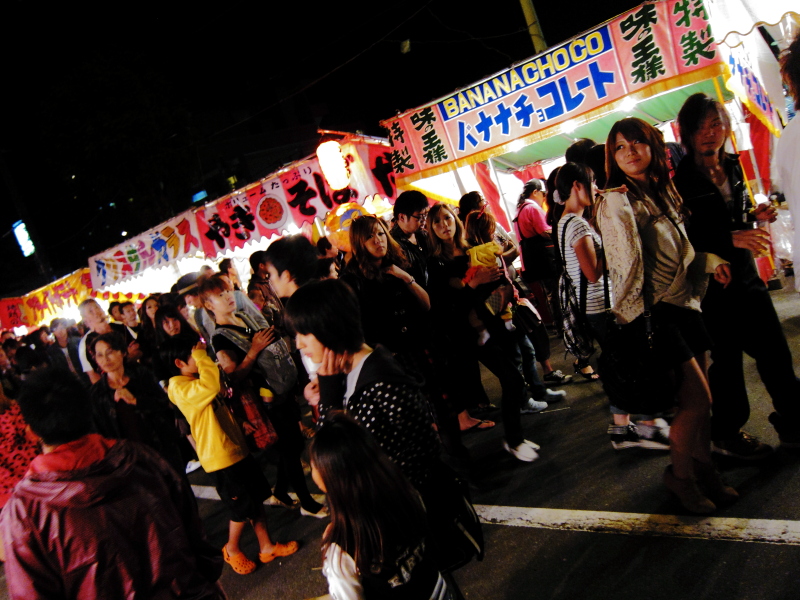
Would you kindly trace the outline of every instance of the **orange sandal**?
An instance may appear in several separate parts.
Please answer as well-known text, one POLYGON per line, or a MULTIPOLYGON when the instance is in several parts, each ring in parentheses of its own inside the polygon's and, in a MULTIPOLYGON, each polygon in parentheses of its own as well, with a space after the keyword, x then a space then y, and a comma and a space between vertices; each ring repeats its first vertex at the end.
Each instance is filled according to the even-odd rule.
POLYGON ((259 559, 261 563, 268 563, 279 557, 289 556, 289 555, 293 554, 299 550, 299 545, 297 541, 292 541, 284 544, 280 543, 275 544, 272 553, 259 553, 259 559))
POLYGON ((253 572, 257 566, 255 562, 248 559, 244 553, 239 553, 232 556, 227 552, 227 544, 222 548, 224 561, 227 562, 237 574, 245 575, 253 572))

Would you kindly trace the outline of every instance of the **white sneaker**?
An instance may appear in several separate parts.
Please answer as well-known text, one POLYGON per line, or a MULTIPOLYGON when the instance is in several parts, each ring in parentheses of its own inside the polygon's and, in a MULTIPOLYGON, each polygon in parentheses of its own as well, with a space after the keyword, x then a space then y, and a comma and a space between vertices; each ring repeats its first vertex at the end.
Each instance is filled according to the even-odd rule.
POLYGON ((198 461, 194 460, 190 460, 189 462, 188 460, 185 470, 186 474, 192 473, 193 472, 197 470, 201 467, 201 463, 198 461))
POLYGON ((322 506, 322 508, 318 512, 314 513, 311 512, 302 507, 300 509, 300 514, 303 516, 307 516, 322 519, 329 517, 329 513, 326 506, 322 506))
POLYGON ((513 448, 510 447, 506 440, 502 443, 504 448, 517 459, 524 462, 532 462, 539 458, 539 455, 530 443, 525 443, 524 441, 517 446, 513 448))
POLYGON ((532 441, 528 440, 523 440, 523 442, 522 443, 527 445, 531 447, 535 450, 537 451, 541 449, 540 445, 532 441))
POLYGON ((541 412, 548 408, 548 403, 546 402, 534 400, 533 398, 530 398, 525 405, 521 408, 521 414, 533 414, 541 412))
POLYGON ((557 402, 563 400, 566 396, 566 391, 562 390, 555 390, 547 389, 543 398, 543 400, 549 403, 557 402))

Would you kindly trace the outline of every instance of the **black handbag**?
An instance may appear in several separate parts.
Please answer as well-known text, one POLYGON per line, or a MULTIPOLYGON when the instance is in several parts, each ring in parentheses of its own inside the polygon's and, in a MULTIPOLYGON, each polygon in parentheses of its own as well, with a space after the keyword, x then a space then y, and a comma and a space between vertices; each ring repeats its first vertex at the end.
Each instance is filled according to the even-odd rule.
POLYGON ((655 414, 669 410, 675 405, 675 388, 669 376, 669 371, 657 357, 654 347, 655 337, 657 336, 649 306, 645 304, 645 312, 629 324, 618 324, 611 309, 607 267, 604 263, 604 296, 606 313, 608 320, 607 331, 597 363, 602 385, 611 405, 632 414, 655 414))
MULTIPOLYGON (((591 328, 586 317, 586 302, 588 283, 586 277, 580 272, 581 300, 578 300, 574 283, 565 268, 559 281, 559 298, 562 310, 562 323, 564 344, 567 351, 584 363, 594 354, 593 336, 591 328)), ((561 246, 562 260, 566 266, 566 259, 563 253, 566 229, 570 221, 576 217, 571 216, 563 223, 561 231, 561 246)))

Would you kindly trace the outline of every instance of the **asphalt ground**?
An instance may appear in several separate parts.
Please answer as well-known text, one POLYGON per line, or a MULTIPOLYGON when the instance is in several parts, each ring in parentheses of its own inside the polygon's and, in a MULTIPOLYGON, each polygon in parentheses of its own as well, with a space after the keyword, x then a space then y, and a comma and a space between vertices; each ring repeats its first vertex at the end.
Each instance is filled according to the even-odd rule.
MULTIPOLYGON (((781 449, 757 464, 722 458, 717 462, 725 477, 742 495, 739 501, 707 518, 688 515, 660 482, 669 458, 666 452, 636 449, 613 451, 605 431, 610 417, 600 384, 576 379, 566 386, 567 398, 540 414, 522 416, 527 438, 541 444, 540 459, 530 464, 518 462, 503 450, 499 411, 488 416, 499 422, 493 430, 466 434, 465 441, 473 457, 471 464, 457 466, 471 484, 474 504, 488 521, 484 526, 486 558, 480 563, 474 561, 454 574, 466 599, 677 599, 799 599, 800 549, 800 453, 781 449)), ((241 577, 226 566, 221 582, 231 599, 309 599, 326 593, 319 544, 327 521, 299 516, 299 512, 268 506, 269 527, 276 541, 300 540, 299 553, 262 566, 253 574, 241 577)), ((777 447, 779 438, 766 419, 772 408, 751 358, 744 358, 752 411, 746 430, 777 447)), ((800 303, 791 279, 772 295, 797 363, 800 352, 800 303)), ((227 536, 227 516, 219 500, 197 500, 211 541, 222 548, 227 536)), ((571 373, 560 342, 552 337, 555 367, 571 373)), ((484 384, 491 399, 499 404, 500 388, 493 376, 484 372, 484 384)), ((204 494, 212 482, 201 470, 190 475, 191 482, 204 494)), ((253 558, 257 553, 256 537, 248 530, 242 547, 253 558)), ((271 482, 275 482, 275 468, 269 456, 259 457, 271 482)), ((0 591, 5 598, 4 574, 0 591)))

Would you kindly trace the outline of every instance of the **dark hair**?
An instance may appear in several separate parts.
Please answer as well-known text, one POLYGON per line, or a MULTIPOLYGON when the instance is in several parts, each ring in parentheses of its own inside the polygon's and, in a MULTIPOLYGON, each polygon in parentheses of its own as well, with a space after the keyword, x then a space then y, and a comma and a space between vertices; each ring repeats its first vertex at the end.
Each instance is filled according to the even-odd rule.
POLYGON ((23 374, 27 374, 40 367, 47 364, 45 358, 38 352, 29 346, 22 344, 17 350, 15 356, 15 362, 18 370, 23 374))
MULTIPOLYGON (((722 105, 714 99, 709 97, 702 93, 697 93, 692 95, 685 101, 678 114, 677 120, 681 138, 681 142, 686 151, 687 156, 691 158, 695 155, 692 145, 692 138, 700 128, 702 122, 709 113, 714 113, 719 116, 726 131, 726 137, 730 134, 731 130, 730 118, 722 105)), ((720 151, 720 159, 724 153, 724 144, 720 151)))
POLYGON ((334 258, 319 258, 317 266, 317 270, 314 277, 315 280, 321 280, 330 278, 330 271, 331 265, 335 265, 336 259, 334 258))
POLYGON ((180 331, 177 337, 185 339, 194 345, 199 341, 200 336, 185 319, 176 306, 162 306, 156 313, 155 317, 156 321, 155 334, 156 342, 159 346, 171 337, 166 332, 163 327, 164 321, 168 318, 178 320, 180 324, 180 331))
POLYGON ((452 206, 437 201, 431 208, 428 215, 428 231, 429 247, 431 251, 431 256, 441 256, 447 259, 452 259, 452 251, 450 247, 445 245, 443 242, 434 232, 433 224, 441 212, 448 212, 453 216, 456 226, 456 230, 453 241, 456 248, 466 251, 469 247, 464 234, 463 224, 455 212, 452 206))
MULTIPOLYGON (((551 171, 547 179, 547 190, 546 194, 547 202, 547 214, 546 221, 553 229, 563 213, 564 207, 554 201, 554 192, 556 188, 556 180, 560 167, 557 167, 551 171)), ((556 240, 556 250, 558 250, 558 245, 556 240)), ((555 241, 555 236, 553 238, 555 241)))
POLYGON ((151 323, 151 327, 153 325, 146 311, 146 307, 149 301, 155 301, 158 306, 159 304, 159 300, 160 294, 152 294, 146 298, 141 304, 139 310, 139 319, 142 324, 144 330, 146 327, 146 323, 151 323))
POLYGON ((358 269, 364 277, 373 280, 379 280, 383 278, 383 271, 388 267, 393 264, 403 268, 408 268, 408 262, 404 251, 391 235, 384 221, 372 215, 362 215, 352 220, 349 232, 352 255, 348 268, 358 269), (386 235, 387 253, 377 265, 375 259, 369 252, 366 247, 367 242, 379 230, 386 235))
POLYGON ((800 111, 800 35, 797 35, 786 50, 783 51, 780 57, 780 68, 783 79, 794 99, 794 109, 800 111))
POLYGON ((112 301, 109 305, 108 310, 108 314, 113 317, 113 312, 114 308, 120 308, 121 311, 121 303, 117 301, 112 301))
POLYGON ((535 191, 540 191, 546 193, 546 187, 545 182, 537 178, 528 180, 524 185, 522 193, 520 195, 517 204, 518 207, 522 205, 535 191))
POLYGON ((324 236, 319 238, 316 244, 317 251, 320 256, 324 257, 333 247, 331 243, 326 236, 324 236))
POLYGON ((34 433, 41 438, 44 443, 53 446, 71 442, 91 432, 92 428, 91 419, 92 409, 86 390, 76 376, 66 370, 52 367, 33 371, 23 383, 17 400, 24 419, 34 433))
POLYGON ((229 272, 232 268, 235 270, 232 259, 228 258, 224 258, 219 264, 219 272, 224 274, 229 272))
POLYGON ((279 275, 287 270, 297 286, 302 286, 313 278, 317 267, 318 252, 308 239, 300 234, 280 238, 271 244, 266 251, 266 261, 273 266, 279 275))
POLYGON ((421 192, 416 190, 410 190, 400 193, 394 203, 393 212, 393 216, 396 221, 400 214, 411 215, 415 212, 428 208, 429 204, 428 198, 421 192))
POLYGON ((310 449, 311 462, 325 484, 331 522, 322 539, 323 553, 332 544, 338 544, 344 552, 352 556, 360 572, 365 574, 380 572, 385 565, 393 565, 399 552, 415 547, 425 535, 425 515, 419 497, 397 466, 386 455, 370 433, 351 418, 341 412, 330 415, 314 437, 310 449))
POLYGON ((678 213, 682 213, 682 202, 670 178, 666 154, 666 148, 661 132, 646 122, 636 117, 627 117, 615 123, 609 133, 606 143, 607 186, 611 188, 627 185, 630 199, 642 199, 645 194, 638 183, 626 176, 616 161, 616 138, 619 133, 629 142, 639 141, 648 145, 651 152, 651 160, 647 175, 649 192, 652 199, 662 210, 667 211, 670 206, 678 213))
POLYGON ((571 162, 568 162, 560 168, 556 180, 556 188, 563 202, 565 202, 570 195, 574 183, 577 182, 583 186, 591 196, 593 174, 591 169, 584 164, 580 164, 571 162))
POLYGON ((175 363, 176 358, 184 362, 188 362, 193 348, 197 342, 193 343, 190 339, 176 336, 171 338, 167 338, 158 348, 160 360, 171 376, 178 376, 182 373, 175 363))
POLYGON ((258 266, 266 262, 266 257, 267 253, 263 250, 259 250, 251 254, 249 258, 249 262, 254 274, 258 272, 258 266))
POLYGON ((91 341, 89 351, 94 355, 96 352, 96 345, 101 342, 105 342, 111 349, 119 351, 126 355, 127 353, 127 344, 125 339, 118 332, 114 331, 108 333, 100 334, 91 341))
POLYGON ((473 211, 466 216, 465 228, 467 237, 470 244, 476 245, 488 243, 492 241, 496 227, 496 220, 490 212, 478 210, 479 211, 473 211))
POLYGON ((337 353, 356 352, 361 348, 364 342, 359 303, 354 293, 348 285, 341 281, 332 279, 309 283, 299 288, 288 301, 285 314, 285 322, 296 334, 313 334, 321 344, 337 353))
POLYGON ((565 158, 566 162, 582 163, 586 163, 586 158, 590 149, 596 145, 594 141, 588 138, 580 138, 568 147, 565 153, 565 158))
POLYGON ((592 171, 594 175, 596 184, 599 189, 604 189, 606 185, 605 144, 597 144, 590 149, 587 154, 585 163, 592 171))
POLYGON ((479 191, 471 191, 462 196, 459 202, 459 207, 458 218, 461 220, 462 224, 466 222, 466 216, 471 212, 480 209, 481 204, 481 200, 485 200, 479 191))

